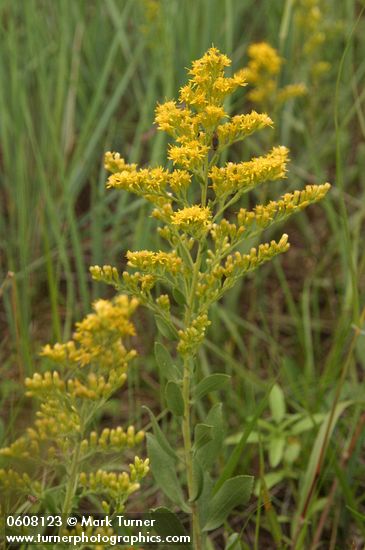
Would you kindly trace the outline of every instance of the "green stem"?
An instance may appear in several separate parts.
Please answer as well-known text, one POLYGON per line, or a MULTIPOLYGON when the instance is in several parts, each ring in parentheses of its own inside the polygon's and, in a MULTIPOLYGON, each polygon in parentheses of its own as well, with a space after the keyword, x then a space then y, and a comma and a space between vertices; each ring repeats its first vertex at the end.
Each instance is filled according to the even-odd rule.
MULTIPOLYGON (((192 357, 184 357, 183 387, 184 413, 182 426, 184 445, 185 464, 186 468, 189 500, 192 500, 194 491, 193 470, 193 455, 192 444, 191 421, 190 389, 191 383, 191 377, 193 362, 192 357)), ((195 293, 201 261, 202 247, 200 243, 198 250, 193 272, 190 293, 185 314, 185 326, 189 326, 193 314, 194 308, 195 293)), ((193 544, 194 550, 203 550, 203 545, 202 534, 200 526, 199 514, 196 502, 191 502, 193 534, 193 544)))
MULTIPOLYGON (((193 457, 191 431, 190 385, 191 363, 187 357, 184 361, 183 390, 184 408, 183 425, 182 429, 183 433, 184 444, 185 462, 187 474, 187 479, 189 499, 190 501, 193 496, 193 457)), ((199 515, 196 503, 191 503, 193 535, 193 544, 195 550, 202 550, 202 536, 200 526, 199 515)))
POLYGON ((81 442, 78 442, 74 451, 71 463, 70 470, 63 507, 62 508, 62 513, 64 516, 68 516, 72 510, 72 502, 76 491, 77 485, 78 471, 79 461, 81 446, 81 442))

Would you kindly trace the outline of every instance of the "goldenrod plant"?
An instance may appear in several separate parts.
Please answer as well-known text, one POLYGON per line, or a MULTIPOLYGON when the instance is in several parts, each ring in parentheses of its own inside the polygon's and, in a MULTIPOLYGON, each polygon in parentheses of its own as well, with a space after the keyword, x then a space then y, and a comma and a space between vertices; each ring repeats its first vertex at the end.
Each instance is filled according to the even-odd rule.
POLYGON ((268 115, 255 112, 229 116, 224 106, 229 95, 246 85, 245 72, 241 70, 228 77, 224 70, 232 64, 228 57, 212 46, 189 70, 190 80, 181 90, 177 101, 170 100, 157 106, 155 121, 158 129, 168 133, 173 140, 168 149, 169 167, 138 168, 135 164, 129 164, 117 153, 105 153, 105 167, 111 173, 106 187, 127 191, 144 198, 154 206, 152 216, 162 224, 157 231, 166 244, 163 251, 140 250, 126 252, 127 270, 120 274, 118 268, 107 265, 91 267, 92 278, 114 285, 117 290, 135 297, 154 313, 161 338, 155 345, 155 356, 166 382, 165 393, 167 407, 181 424, 183 452, 179 452, 175 441, 169 442, 150 412, 154 434, 147 434, 148 454, 156 483, 170 500, 182 510, 192 514, 193 547, 197 550, 205 549, 207 533, 225 522, 233 508, 247 504, 252 488, 252 477, 242 475, 231 477, 219 471, 217 464, 224 438, 224 415, 221 402, 213 405, 203 422, 198 420, 197 404, 212 391, 220 390, 229 377, 222 372, 204 376, 199 367, 198 352, 204 341, 210 322, 210 309, 239 279, 289 249, 288 235, 284 234, 278 239, 250 249, 249 239, 261 233, 267 228, 323 198, 330 188, 329 184, 307 186, 302 190, 284 194, 279 200, 255 206, 252 210, 240 207, 239 200, 249 191, 268 181, 283 180, 287 173, 288 149, 278 145, 265 155, 237 163, 227 162, 220 166, 221 153, 233 144, 244 140, 255 131, 272 128, 273 123, 268 115), (169 340, 170 351, 162 342, 169 340))
POLYGON ((145 433, 130 426, 126 429, 120 426, 95 430, 95 425, 108 399, 126 383, 128 365, 137 353, 127 345, 128 338, 136 333, 130 318, 139 303, 136 298, 129 299, 126 295, 120 295, 111 300, 97 300, 93 306, 94 311, 77 324, 72 340, 64 344, 46 345, 41 354, 54 364, 54 369, 35 374, 25 380, 27 395, 38 402, 39 406, 34 423, 26 429, 25 433, 10 445, 0 450, 0 460, 11 464, 0 469, 1 513, 22 513, 27 512, 68 514, 80 511, 80 502, 94 512, 114 513, 123 511, 128 497, 139 489, 140 481, 149 471, 148 460, 136 456, 129 466, 129 470, 122 469, 123 453, 141 443, 145 433))
POLYGON ((262 108, 272 110, 283 104, 290 99, 305 95, 307 92, 306 86, 302 83, 289 84, 283 87, 279 87, 279 79, 282 69, 285 60, 281 57, 276 49, 266 42, 251 43, 248 48, 248 62, 247 67, 243 70, 243 74, 250 87, 247 97, 251 102, 258 105, 262 108))

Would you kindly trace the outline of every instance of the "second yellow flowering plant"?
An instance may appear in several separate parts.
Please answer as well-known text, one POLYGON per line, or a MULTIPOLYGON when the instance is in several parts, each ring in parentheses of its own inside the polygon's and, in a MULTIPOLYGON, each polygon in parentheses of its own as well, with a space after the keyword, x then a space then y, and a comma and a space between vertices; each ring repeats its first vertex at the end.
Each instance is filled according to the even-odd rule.
POLYGON ((169 147, 168 156, 172 165, 171 169, 160 167, 139 169, 135 164, 129 164, 117 153, 106 153, 105 166, 110 173, 107 187, 128 191, 143 197, 154 205, 153 216, 162 223, 158 233, 167 243, 166 250, 152 251, 148 250, 130 251, 126 254, 128 269, 121 276, 115 266, 91 267, 92 277, 114 285, 116 289, 135 297, 155 314, 157 326, 162 336, 176 343, 174 358, 161 342, 155 344, 156 357, 167 381, 165 393, 167 407, 182 423, 183 454, 176 452, 161 430, 155 418, 151 415, 154 435, 148 434, 148 453, 156 482, 170 500, 183 510, 192 514, 193 547, 198 550, 205 548, 207 532, 222 525, 233 508, 246 503, 251 493, 252 477, 240 475, 217 482, 216 462, 221 452, 223 437, 222 403, 214 405, 203 422, 198 422, 196 404, 212 391, 219 389, 227 380, 227 375, 217 373, 203 378, 199 369, 197 355, 210 323, 209 310, 239 279, 289 248, 288 235, 245 251, 242 247, 248 239, 258 235, 265 229, 324 197, 331 185, 307 185, 304 190, 284 194, 280 199, 250 210, 236 206, 244 194, 265 182, 285 178, 289 150, 282 146, 275 147, 265 155, 238 163, 219 164, 221 153, 234 143, 242 141, 255 132, 273 125, 269 115, 255 112, 230 117, 224 107, 225 99, 238 88, 246 84, 243 70, 230 77, 225 76, 225 69, 232 62, 215 48, 210 48, 202 58, 192 63, 189 83, 181 89, 178 101, 169 101, 157 106, 155 120, 159 129, 168 133, 175 140, 169 147))

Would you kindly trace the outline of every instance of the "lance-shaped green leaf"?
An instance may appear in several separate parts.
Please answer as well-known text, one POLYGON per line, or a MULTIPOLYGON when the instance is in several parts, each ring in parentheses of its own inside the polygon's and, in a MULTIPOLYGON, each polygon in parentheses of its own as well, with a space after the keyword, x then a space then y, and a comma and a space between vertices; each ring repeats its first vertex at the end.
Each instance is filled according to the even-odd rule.
POLYGON ((200 423, 195 426, 194 435, 194 442, 193 449, 195 452, 208 443, 213 439, 213 434, 214 426, 206 424, 200 423))
POLYGON ((186 300, 184 294, 176 287, 174 287, 172 291, 173 296, 177 304, 183 306, 186 304, 186 300))
POLYGON ((222 410, 222 403, 216 403, 209 412, 206 419, 206 424, 213 426, 212 433, 212 439, 202 447, 196 451, 199 460, 202 466, 203 470, 208 470, 212 467, 222 450, 225 433, 224 428, 222 410))
POLYGON ((150 417, 151 422, 153 431, 157 441, 164 451, 169 455, 170 455, 176 462, 178 458, 175 451, 173 449, 159 426, 158 422, 153 413, 147 406, 143 406, 147 411, 150 417))
MULTIPOLYGON (((150 513, 151 519, 156 520, 154 527, 155 531, 164 539, 169 536, 186 536, 187 534, 186 530, 179 517, 169 509, 165 507, 159 507, 155 509, 152 509, 150 513)), ((174 544, 174 548, 178 550, 190 550, 192 545, 182 544, 183 545, 174 544)))
POLYGON ((174 361, 169 351, 163 344, 159 342, 155 342, 154 349, 155 358, 159 369, 162 375, 167 379, 177 380, 179 376, 178 369, 174 364, 174 361))
POLYGON ((231 376, 224 374, 220 373, 216 373, 208 376, 201 380, 197 386, 194 392, 194 396, 197 400, 201 398, 213 391, 221 390, 228 382, 231 376))
POLYGON ((210 531, 219 527, 226 519, 230 513, 236 506, 246 504, 249 500, 252 491, 253 483, 253 476, 248 476, 240 475, 227 480, 212 498, 209 507, 208 516, 205 524, 203 528, 204 531, 210 531))
POLYGON ((176 330, 172 323, 168 323, 163 317, 159 315, 155 315, 155 319, 157 327, 159 331, 165 338, 170 339, 177 339, 178 335, 176 330))
POLYGON ((183 494, 176 472, 175 460, 161 447, 155 436, 151 434, 147 434, 147 453, 150 460, 152 474, 157 484, 164 493, 171 501, 180 506, 182 510, 189 512, 190 510, 189 506, 185 503, 183 494))
POLYGON ((204 473, 200 463, 196 456, 193 457, 193 489, 192 494, 188 502, 194 502, 198 500, 203 490, 204 482, 204 473))
POLYGON ((174 381, 170 380, 166 385, 165 394, 167 406, 172 413, 177 416, 183 416, 184 412, 184 402, 181 389, 179 384, 174 381))

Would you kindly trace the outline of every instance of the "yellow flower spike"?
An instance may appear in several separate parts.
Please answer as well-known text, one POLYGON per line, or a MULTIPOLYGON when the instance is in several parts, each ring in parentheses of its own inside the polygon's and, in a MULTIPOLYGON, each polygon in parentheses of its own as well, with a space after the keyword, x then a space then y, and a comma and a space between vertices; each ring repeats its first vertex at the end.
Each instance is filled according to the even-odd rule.
MULTIPOLYGON (((297 211, 303 210, 310 204, 317 202, 323 199, 331 187, 329 183, 319 185, 308 185, 301 191, 297 191, 283 195, 279 201, 271 201, 266 205, 257 205, 252 212, 241 208, 237 215, 237 227, 246 232, 253 228, 264 228, 276 221, 280 221, 297 211)), ((230 235, 231 239, 236 235, 230 235)))
POLYGON ((169 172, 160 167, 155 168, 136 170, 138 169, 128 170, 124 170, 112 174, 108 179, 107 184, 107 188, 113 188, 126 190, 139 196, 143 196, 150 201, 158 204, 166 200, 168 197, 166 190, 169 179, 169 172))
POLYGON ((244 139, 256 131, 264 128, 273 126, 273 122, 267 114, 260 114, 253 110, 250 114, 241 115, 237 115, 231 118, 230 121, 217 127, 217 134, 219 142, 219 147, 228 146, 233 143, 244 139))
POLYGON ((279 146, 272 149, 270 153, 265 156, 254 158, 249 161, 236 164, 229 162, 224 168, 213 167, 209 175, 212 179, 214 191, 218 197, 222 197, 239 192, 245 192, 264 182, 279 179, 285 177, 289 150, 283 146, 279 146))
POLYGON ((152 252, 144 249, 143 251, 135 252, 128 251, 126 255, 129 266, 145 272, 158 273, 168 272, 175 274, 181 270, 182 262, 181 258, 177 254, 176 252, 166 253, 161 251, 159 252, 152 252))

